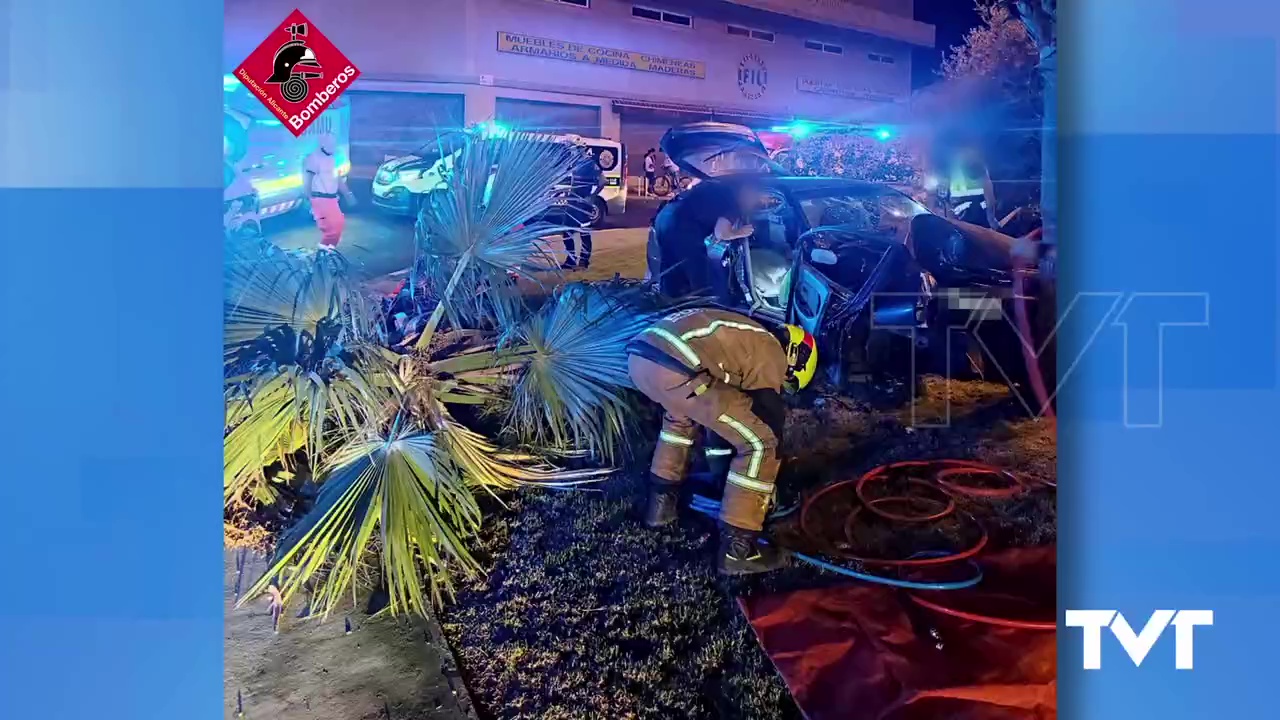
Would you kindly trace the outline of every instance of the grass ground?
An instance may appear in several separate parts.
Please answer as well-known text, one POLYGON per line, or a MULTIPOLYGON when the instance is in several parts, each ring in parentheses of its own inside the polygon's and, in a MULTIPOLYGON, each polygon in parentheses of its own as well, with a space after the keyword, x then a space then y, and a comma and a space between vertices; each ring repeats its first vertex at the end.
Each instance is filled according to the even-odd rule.
MULTIPOLYGON (((592 492, 520 492, 506 510, 494 509, 481 540, 491 571, 483 580, 464 585, 457 602, 441 611, 442 624, 483 718, 797 718, 801 716, 734 603, 736 595, 840 582, 839 577, 801 566, 760 578, 729 580, 716 576, 711 565, 718 532, 710 520, 686 511, 677 527, 654 532, 639 524, 646 448, 638 448, 634 466, 592 492)), ((825 482, 857 475, 874 466, 903 459, 950 457, 977 458, 1015 470, 1031 481, 1052 482, 1056 457, 1052 422, 1025 419, 1003 387, 978 381, 950 384, 950 425, 936 428, 909 427, 909 414, 902 410, 876 410, 839 398, 826 398, 790 408, 783 444, 784 470, 780 482, 786 496, 825 482)), ((1044 487, 1014 501, 968 504, 966 508, 984 521, 996 545, 1045 545, 1056 539, 1053 489, 1044 487)), ((917 404, 916 422, 944 422, 948 384, 929 378, 928 397, 917 404)))

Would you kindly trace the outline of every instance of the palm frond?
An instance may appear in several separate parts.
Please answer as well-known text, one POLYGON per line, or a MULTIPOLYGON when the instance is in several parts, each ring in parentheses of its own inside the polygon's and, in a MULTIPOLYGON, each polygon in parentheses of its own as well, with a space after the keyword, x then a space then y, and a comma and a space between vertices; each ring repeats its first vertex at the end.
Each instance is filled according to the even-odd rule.
POLYGON ((311 582, 314 587, 309 602, 313 611, 326 616, 353 590, 353 580, 377 531, 383 578, 390 594, 389 612, 427 612, 427 596, 423 591, 423 575, 432 602, 438 605, 454 592, 450 572, 473 576, 481 569, 465 543, 480 527, 481 513, 472 488, 510 489, 522 484, 561 487, 595 481, 608 473, 602 470, 563 471, 528 456, 501 452, 491 443, 447 416, 441 430, 432 433, 401 426, 389 438, 371 437, 350 441, 330 457, 316 505, 282 540, 269 570, 248 592, 241 603, 275 585, 286 603, 311 582))
POLYGON ((539 239, 565 228, 542 220, 550 215, 556 193, 555 187, 569 175, 572 168, 589 157, 584 149, 553 142, 525 133, 515 133, 502 137, 474 137, 464 144, 443 190, 432 194, 432 201, 423 209, 416 224, 416 242, 422 254, 419 265, 425 283, 440 292, 444 312, 456 327, 483 319, 510 320, 518 297, 505 283, 508 271, 526 277, 555 265, 539 239))
POLYGON ((368 327, 361 299, 351 286, 346 260, 336 253, 321 253, 309 259, 252 245, 229 251, 224 274, 224 362, 226 370, 226 434, 224 438, 224 491, 227 504, 251 500, 268 505, 277 498, 265 470, 278 462, 288 470, 295 453, 304 449, 311 460, 317 459, 327 444, 342 442, 387 399, 387 392, 368 376, 382 369, 374 366, 378 358, 359 343, 368 327))
POLYGON ((289 469, 294 454, 302 449, 313 462, 324 456, 324 449, 348 440, 362 429, 365 423, 380 417, 381 411, 394 396, 374 372, 332 360, 322 372, 301 366, 265 367, 247 376, 234 378, 227 391, 225 427, 230 428, 224 439, 224 500, 229 503, 251 499, 268 504, 276 498, 266 478, 266 469, 277 463, 289 469))
POLYGON ((270 329, 285 325, 300 331, 314 326, 326 319, 342 319, 346 325, 360 331, 365 324, 362 299, 352 288, 346 260, 337 252, 326 252, 307 259, 285 253, 229 258, 224 270, 224 354, 229 356, 270 329))
POLYGON ((446 413, 443 427, 451 452, 466 476, 469 484, 491 490, 511 490, 523 485, 556 488, 567 488, 598 481, 612 473, 612 469, 565 470, 550 465, 536 455, 501 450, 486 438, 455 421, 446 413))
POLYGON ((480 568, 464 543, 480 526, 481 513, 462 471, 438 433, 416 433, 405 430, 388 439, 376 437, 351 442, 334 455, 314 508, 282 540, 268 572, 245 594, 244 602, 275 584, 286 603, 315 579, 309 602, 312 612, 326 616, 346 597, 376 530, 379 534, 381 562, 393 615, 407 611, 425 614, 428 606, 421 579, 425 575, 432 600, 438 604, 452 591, 450 570, 473 576, 480 568))
POLYGON ((562 289, 540 312, 509 333, 509 340, 530 348, 524 355, 525 364, 512 391, 505 424, 521 442, 539 446, 585 451, 610 463, 632 425, 634 414, 627 389, 632 387, 628 371, 627 343, 656 320, 662 308, 640 286, 571 284, 562 289))

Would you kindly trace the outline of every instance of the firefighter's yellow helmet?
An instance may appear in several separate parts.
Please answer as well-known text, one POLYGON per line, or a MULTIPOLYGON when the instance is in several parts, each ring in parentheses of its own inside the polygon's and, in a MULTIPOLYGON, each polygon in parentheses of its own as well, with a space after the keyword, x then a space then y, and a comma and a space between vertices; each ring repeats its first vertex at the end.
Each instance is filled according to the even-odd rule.
POLYGON ((780 333, 788 365, 788 389, 793 391, 805 388, 812 380, 817 370, 817 348, 815 339, 811 333, 795 325, 784 325, 780 333))

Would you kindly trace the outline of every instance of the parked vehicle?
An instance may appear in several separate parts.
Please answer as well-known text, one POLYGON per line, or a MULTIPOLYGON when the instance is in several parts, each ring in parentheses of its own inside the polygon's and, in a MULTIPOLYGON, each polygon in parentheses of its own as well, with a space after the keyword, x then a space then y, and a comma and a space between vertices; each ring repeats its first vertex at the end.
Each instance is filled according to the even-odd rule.
MULTIPOLYGON (((428 194, 443 187, 445 179, 468 136, 478 132, 494 132, 490 123, 475 128, 441 133, 411 154, 388 160, 378 170, 373 183, 373 199, 376 206, 388 213, 417 216, 428 194)), ((585 138, 575 135, 537 135, 538 139, 584 146, 592 154, 604 177, 604 184, 595 196, 588 221, 591 226, 599 226, 608 215, 625 213, 627 192, 623 169, 625 165, 625 147, 616 141, 600 138, 585 138)))
POLYGON ((350 171, 349 148, 350 108, 347 100, 340 96, 311 124, 301 137, 295 137, 253 94, 231 75, 225 75, 223 80, 224 98, 224 157, 232 158, 233 169, 250 183, 257 195, 259 207, 258 215, 263 219, 292 211, 303 205, 302 159, 316 148, 319 135, 331 133, 335 139, 335 155, 338 174, 344 176, 350 171))
POLYGON ((887 376, 912 380, 923 371, 962 373, 989 371, 990 360, 1000 365, 993 379, 1022 380, 1021 348, 1010 323, 1013 279, 1009 256, 1011 238, 990 230, 944 219, 888 185, 841 179, 784 176, 753 132, 742 126, 710 122, 674 127, 662 137, 662 150, 700 183, 663 206, 651 227, 648 275, 666 295, 709 294, 716 302, 767 322, 796 324, 815 334, 821 349, 819 375, 842 391, 853 383, 887 376), (698 204, 729 187, 736 197, 746 184, 758 199, 749 219, 753 228, 750 236, 726 241, 713 236, 714 220, 705 213, 686 213, 678 217, 707 217, 708 225, 675 220, 683 204, 698 204))

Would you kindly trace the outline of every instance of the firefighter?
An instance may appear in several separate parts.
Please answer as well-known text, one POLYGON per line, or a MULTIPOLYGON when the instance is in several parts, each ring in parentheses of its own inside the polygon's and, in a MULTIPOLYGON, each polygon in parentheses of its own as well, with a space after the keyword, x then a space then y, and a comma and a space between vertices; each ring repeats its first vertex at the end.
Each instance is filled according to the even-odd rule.
MULTIPOLYGON (((718 569, 725 574, 735 575, 769 571, 786 563, 786 557, 774 546, 760 542, 763 524, 774 497, 774 483, 780 465, 778 446, 785 414, 780 392, 803 389, 814 377, 818 357, 812 334, 788 324, 773 332, 749 317, 725 310, 703 308, 678 311, 647 329, 628 345, 630 379, 640 391, 664 408, 663 426, 651 465, 645 523, 651 527, 666 526, 675 520, 679 494, 699 426, 721 438, 733 451, 721 506, 722 533, 718 569)), ((708 457, 726 455, 724 447, 708 446, 708 457)))

